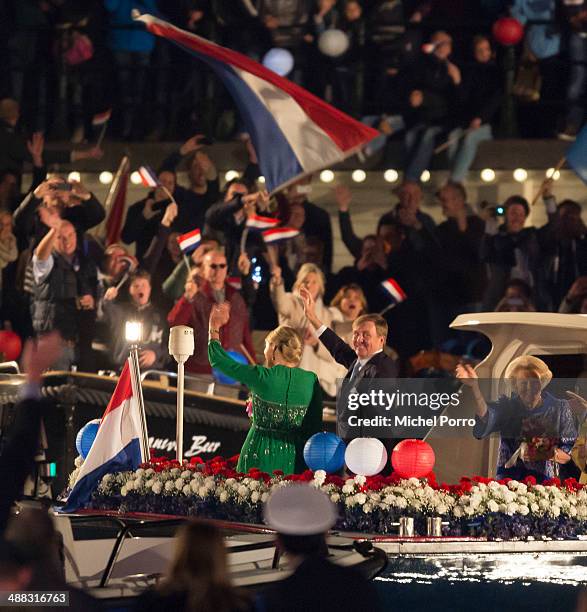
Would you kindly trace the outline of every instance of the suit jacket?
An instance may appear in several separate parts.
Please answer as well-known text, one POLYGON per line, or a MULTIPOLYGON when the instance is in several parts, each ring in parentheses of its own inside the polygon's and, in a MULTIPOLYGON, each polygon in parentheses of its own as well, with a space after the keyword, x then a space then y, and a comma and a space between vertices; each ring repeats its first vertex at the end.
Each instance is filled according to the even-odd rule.
MULTIPOLYGON (((344 380, 349 380, 353 369, 357 360, 357 353, 333 331, 329 327, 320 335, 320 340, 338 363, 343 365, 348 369, 344 380)), ((372 356, 363 367, 360 371, 357 380, 357 384, 363 381, 367 382, 369 379, 380 378, 393 378, 397 377, 397 367, 394 361, 388 356, 383 351, 372 356)))

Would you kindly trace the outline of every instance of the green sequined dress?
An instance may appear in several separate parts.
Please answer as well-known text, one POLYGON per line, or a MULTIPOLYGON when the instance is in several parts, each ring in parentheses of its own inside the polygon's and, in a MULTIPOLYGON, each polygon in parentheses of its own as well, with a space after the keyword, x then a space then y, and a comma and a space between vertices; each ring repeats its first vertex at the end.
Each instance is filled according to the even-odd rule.
POLYGON ((322 395, 319 383, 315 374, 299 368, 294 368, 278 365, 268 368, 262 366, 242 365, 232 359, 224 350, 218 341, 210 341, 208 348, 209 361, 212 367, 241 382, 249 388, 252 398, 252 424, 241 451, 237 471, 246 472, 253 467, 269 473, 275 470, 282 470, 285 474, 298 473, 307 469, 303 459, 303 447, 308 438, 322 429, 322 395))

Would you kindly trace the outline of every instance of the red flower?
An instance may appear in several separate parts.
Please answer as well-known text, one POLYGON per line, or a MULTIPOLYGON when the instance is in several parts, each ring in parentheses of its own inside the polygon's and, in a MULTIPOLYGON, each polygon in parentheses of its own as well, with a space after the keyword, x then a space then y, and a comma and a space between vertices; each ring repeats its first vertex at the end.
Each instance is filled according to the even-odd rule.
POLYGON ((204 462, 202 458, 198 456, 195 456, 190 459, 190 465, 200 465, 204 464, 204 462))
POLYGON ((278 477, 281 476, 285 475, 283 474, 285 473, 281 470, 275 470, 274 469, 273 474, 278 477))

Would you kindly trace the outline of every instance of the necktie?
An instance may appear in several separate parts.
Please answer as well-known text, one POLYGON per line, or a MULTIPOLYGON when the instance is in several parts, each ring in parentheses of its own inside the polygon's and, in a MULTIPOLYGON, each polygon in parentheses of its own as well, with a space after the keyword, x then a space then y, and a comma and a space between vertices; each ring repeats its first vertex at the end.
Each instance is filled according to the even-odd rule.
POLYGON ((361 364, 359 360, 357 359, 351 373, 351 375, 349 379, 349 385, 355 384, 354 383, 359 373, 361 368, 361 364))

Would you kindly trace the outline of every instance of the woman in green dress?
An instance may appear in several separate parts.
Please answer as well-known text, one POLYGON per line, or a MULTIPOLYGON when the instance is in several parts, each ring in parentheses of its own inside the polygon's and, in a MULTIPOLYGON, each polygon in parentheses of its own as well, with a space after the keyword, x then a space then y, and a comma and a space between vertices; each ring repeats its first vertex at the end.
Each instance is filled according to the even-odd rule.
POLYGON ((246 385, 250 389, 252 400, 252 424, 240 453, 237 471, 245 472, 254 467, 271 474, 275 470, 281 470, 286 474, 299 473, 307 469, 303 459, 303 447, 308 438, 322 430, 322 395, 320 385, 315 374, 298 368, 303 349, 302 340, 294 329, 282 325, 269 333, 266 339, 264 353, 267 366, 243 365, 232 359, 224 350, 219 341, 219 330, 229 319, 229 306, 224 303, 213 306, 209 321, 209 339, 208 353, 211 366, 246 385))

